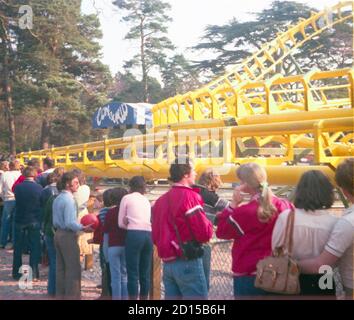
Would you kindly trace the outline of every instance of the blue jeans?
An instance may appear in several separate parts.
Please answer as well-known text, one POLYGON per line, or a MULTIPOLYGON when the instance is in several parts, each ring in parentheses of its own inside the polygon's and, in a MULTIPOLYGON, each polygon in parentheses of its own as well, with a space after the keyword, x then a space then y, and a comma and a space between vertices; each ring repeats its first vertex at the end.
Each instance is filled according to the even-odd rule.
POLYGON ((208 293, 207 285, 203 267, 202 258, 191 260, 178 259, 172 262, 164 263, 163 266, 163 281, 165 289, 165 299, 207 299, 208 293))
POLYGON ((105 260, 105 256, 104 251, 105 249, 103 245, 100 245, 99 251, 100 265, 102 273, 101 280, 102 289, 101 296, 106 299, 106 298, 111 296, 111 285, 110 270, 108 261, 105 260))
POLYGON ((102 250, 104 261, 105 259, 105 263, 108 263, 109 262, 108 257, 108 243, 109 239, 108 237, 108 233, 104 233, 103 236, 102 250))
POLYGON ((30 254, 30 266, 32 269, 33 274, 33 278, 39 278, 39 271, 38 266, 40 258, 40 252, 41 248, 40 243, 40 227, 39 223, 34 223, 22 225, 15 223, 15 237, 13 259, 13 267, 12 274, 14 278, 20 278, 19 270, 22 265, 22 257, 24 242, 24 235, 27 231, 29 244, 30 254))
POLYGON ((127 288, 127 274, 125 254, 125 247, 120 246, 108 247, 108 257, 111 275, 112 300, 127 299, 128 295, 127 288))
POLYGON ((48 294, 54 296, 56 292, 56 251, 54 241, 54 237, 50 236, 45 236, 45 242, 47 250, 49 262, 49 266, 48 281, 47 290, 48 294))
POLYGON ((10 234, 12 234, 12 239, 13 243, 14 241, 14 218, 16 206, 14 205, 16 204, 15 200, 11 200, 9 201, 4 201, 3 211, 2 216, 1 230, 1 234, 0 245, 2 246, 6 246, 7 242, 12 240, 11 239, 10 234))
POLYGON ((129 298, 135 300, 140 296, 140 299, 147 299, 150 290, 151 270, 153 246, 151 235, 151 232, 147 231, 133 230, 128 230, 126 236, 125 243, 126 261, 128 280, 128 290, 129 298), (140 295, 139 293, 139 283, 140 284, 140 295))
POLYGON ((208 291, 210 287, 210 279, 211 261, 211 245, 207 243, 203 245, 204 251, 204 253, 202 257, 203 267, 204 272, 206 280, 207 286, 208 291))
POLYGON ((256 276, 240 276, 238 277, 234 277, 234 295, 235 297, 246 296, 262 296, 269 295, 271 294, 261 289, 255 287, 254 284, 256 276))

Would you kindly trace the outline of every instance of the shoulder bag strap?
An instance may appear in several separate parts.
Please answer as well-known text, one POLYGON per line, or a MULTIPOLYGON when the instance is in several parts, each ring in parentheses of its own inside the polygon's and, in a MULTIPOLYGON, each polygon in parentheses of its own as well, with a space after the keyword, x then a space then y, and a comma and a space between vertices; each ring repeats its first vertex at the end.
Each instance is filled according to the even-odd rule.
MULTIPOLYGON (((168 209, 169 213, 168 214, 170 218, 172 224, 176 233, 177 239, 181 248, 182 248, 182 241, 179 232, 175 223, 175 216, 174 211, 171 210, 171 201, 170 194, 171 188, 168 192, 168 209)), ((174 207, 176 211, 178 209, 181 203, 181 198, 177 206, 174 207)))
POLYGON ((285 234, 284 241, 282 247, 283 252, 288 252, 286 253, 290 256, 292 255, 293 243, 294 220, 295 213, 294 209, 291 209, 291 210, 287 218, 287 221, 285 234))
MULTIPOLYGON (((178 240, 180 245, 182 245, 182 241, 179 232, 175 223, 175 216, 174 212, 176 211, 171 211, 171 206, 170 204, 172 203, 170 198, 170 194, 168 194, 169 202, 168 200, 169 206, 170 216, 172 219, 172 223, 174 227, 176 234, 178 240)), ((186 224, 188 228, 193 240, 195 241, 195 237, 191 229, 190 225, 186 216, 185 217, 186 224)), ((177 210, 179 208, 182 201, 182 198, 180 198, 180 200, 178 204, 178 206, 175 206, 175 210, 177 210)))

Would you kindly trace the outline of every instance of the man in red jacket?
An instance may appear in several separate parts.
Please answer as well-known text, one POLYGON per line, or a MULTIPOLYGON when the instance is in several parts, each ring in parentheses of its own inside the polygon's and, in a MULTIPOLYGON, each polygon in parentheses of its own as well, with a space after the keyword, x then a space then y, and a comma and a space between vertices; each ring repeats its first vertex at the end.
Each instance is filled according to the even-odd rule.
POLYGON ((196 299, 206 299, 208 290, 205 275, 203 270, 202 257, 200 250, 195 250, 195 254, 188 257, 186 246, 192 242, 199 244, 208 242, 212 236, 212 224, 207 218, 203 209, 203 201, 199 193, 190 187, 195 183, 196 173, 191 162, 188 158, 178 158, 170 168, 170 180, 174 183, 171 189, 157 200, 153 208, 152 219, 152 235, 154 244, 157 246, 159 256, 163 261, 163 280, 165 288, 165 299, 191 298, 196 299))

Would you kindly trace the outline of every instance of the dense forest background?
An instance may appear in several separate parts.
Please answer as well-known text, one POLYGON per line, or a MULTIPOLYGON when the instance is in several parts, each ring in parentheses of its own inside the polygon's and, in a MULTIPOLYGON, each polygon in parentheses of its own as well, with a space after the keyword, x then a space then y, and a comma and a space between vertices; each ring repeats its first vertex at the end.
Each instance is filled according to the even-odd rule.
MULTIPOLYGON (((157 0, 111 0, 122 14, 116 18, 130 27, 125 39, 139 48, 134 56, 127 57, 123 69, 115 75, 111 74, 108 67, 100 61, 102 49, 99 44, 102 34, 98 14, 84 15, 81 11, 81 0, 0 0, 0 157, 24 151, 97 140, 110 133, 91 129, 91 117, 97 108, 112 100, 134 103, 141 102, 157 103, 169 97, 187 92, 220 75, 229 67, 241 61, 289 26, 296 23, 300 17, 306 18, 318 10, 293 1, 274 1, 269 9, 254 13, 253 21, 241 22, 234 18, 223 25, 207 25, 202 39, 189 50, 200 51, 210 59, 190 62, 183 54, 175 54, 178 50, 168 37, 169 13, 171 8, 168 2, 157 0), (34 21, 24 21, 27 13, 32 13, 34 21), (32 12, 20 10, 27 4, 32 12), (31 28, 22 27, 27 24, 32 22, 31 28)), ((353 66, 353 25, 350 21, 329 30, 297 51, 292 58, 296 61, 296 68, 288 73, 304 73, 315 67, 324 70, 353 66)))

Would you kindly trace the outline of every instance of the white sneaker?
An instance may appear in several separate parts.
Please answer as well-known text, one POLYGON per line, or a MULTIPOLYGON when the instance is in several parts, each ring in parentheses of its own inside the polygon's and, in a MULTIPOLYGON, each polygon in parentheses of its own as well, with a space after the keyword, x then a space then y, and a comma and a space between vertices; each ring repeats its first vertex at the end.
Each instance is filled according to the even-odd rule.
POLYGON ((12 250, 13 248, 13 244, 10 242, 6 244, 5 249, 8 250, 12 250))

